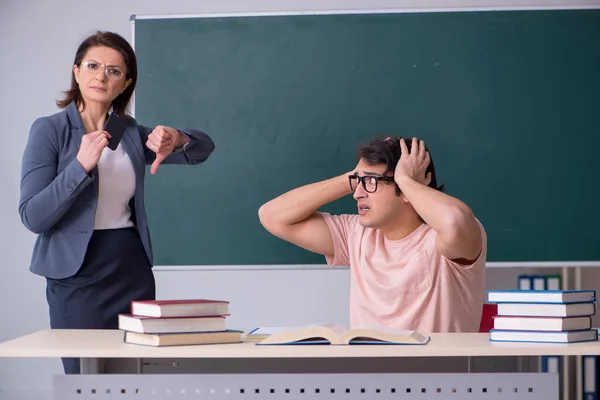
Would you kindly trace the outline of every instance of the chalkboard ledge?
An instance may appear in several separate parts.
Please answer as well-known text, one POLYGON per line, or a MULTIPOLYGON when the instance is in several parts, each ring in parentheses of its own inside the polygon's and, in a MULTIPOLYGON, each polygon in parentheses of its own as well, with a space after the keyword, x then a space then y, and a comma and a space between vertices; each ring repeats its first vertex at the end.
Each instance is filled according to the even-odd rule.
MULTIPOLYGON (((153 271, 158 272, 178 272, 201 271, 240 271, 265 270, 282 271, 305 270, 347 270, 347 267, 334 267, 323 264, 293 264, 289 265, 177 265, 173 266, 163 265, 158 265, 154 266, 153 271)), ((530 262, 488 262, 485 268, 563 268, 586 267, 600 267, 600 261, 584 261, 530 262)))

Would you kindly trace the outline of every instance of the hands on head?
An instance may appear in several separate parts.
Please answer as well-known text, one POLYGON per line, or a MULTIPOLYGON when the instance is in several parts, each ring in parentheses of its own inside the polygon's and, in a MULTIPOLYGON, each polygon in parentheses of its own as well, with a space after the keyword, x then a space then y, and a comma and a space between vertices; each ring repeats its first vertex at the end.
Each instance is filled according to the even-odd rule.
POLYGON ((429 152, 424 149, 426 149, 423 139, 419 142, 416 138, 412 138, 411 147, 410 152, 404 139, 400 139, 400 143, 401 155, 396 167, 394 174, 395 181, 398 182, 407 177, 408 177, 426 186, 428 186, 432 179, 431 172, 426 172, 431 160, 429 152))
MULTIPOLYGON (((404 138, 397 140, 387 137, 384 141, 390 141, 395 146, 399 146, 399 158, 394 171, 394 179, 397 183, 407 177, 424 185, 427 186, 431 183, 432 177, 431 172, 426 172, 431 162, 430 154, 427 150, 423 140, 419 141, 414 137, 410 144, 410 151, 404 138)), ((358 164, 353 171, 348 172, 350 175, 354 174, 360 164, 360 159, 358 164)))

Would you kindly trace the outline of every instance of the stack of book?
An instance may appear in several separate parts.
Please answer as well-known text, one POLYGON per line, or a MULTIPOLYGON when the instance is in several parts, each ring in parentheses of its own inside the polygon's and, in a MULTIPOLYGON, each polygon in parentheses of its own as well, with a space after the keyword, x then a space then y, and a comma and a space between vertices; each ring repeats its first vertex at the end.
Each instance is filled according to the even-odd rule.
POLYGON ((242 331, 227 329, 226 319, 230 314, 228 301, 201 299, 190 299, 188 300, 171 300, 137 301, 131 302, 131 314, 120 314, 118 321, 120 330, 124 331, 124 341, 128 343, 160 347, 164 346, 233 343, 238 343, 242 341, 242 331))
POLYGON ((494 318, 493 328, 490 332, 490 341, 499 341, 540 342, 555 343, 571 343, 597 340, 598 336, 597 330, 592 328, 592 317, 595 313, 596 307, 596 290, 497 290, 488 292, 488 302, 497 304, 497 314, 494 318))

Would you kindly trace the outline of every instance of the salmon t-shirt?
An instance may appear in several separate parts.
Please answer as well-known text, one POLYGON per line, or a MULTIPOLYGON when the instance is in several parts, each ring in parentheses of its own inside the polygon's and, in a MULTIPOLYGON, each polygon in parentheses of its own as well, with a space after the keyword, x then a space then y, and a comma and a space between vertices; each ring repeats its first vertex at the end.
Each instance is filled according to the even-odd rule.
POLYGON ((328 265, 350 267, 351 278, 350 299, 350 321, 352 327, 368 324, 376 324, 398 329, 418 330, 423 333, 440 332, 477 332, 481 320, 485 287, 485 267, 487 248, 487 238, 484 228, 478 221, 482 234, 482 250, 477 260, 471 265, 461 265, 445 257, 437 251, 436 244, 437 233, 424 223, 405 238, 398 240, 388 240, 380 230, 360 226, 358 215, 333 215, 321 213, 331 232, 334 245, 334 257, 325 257, 328 265))

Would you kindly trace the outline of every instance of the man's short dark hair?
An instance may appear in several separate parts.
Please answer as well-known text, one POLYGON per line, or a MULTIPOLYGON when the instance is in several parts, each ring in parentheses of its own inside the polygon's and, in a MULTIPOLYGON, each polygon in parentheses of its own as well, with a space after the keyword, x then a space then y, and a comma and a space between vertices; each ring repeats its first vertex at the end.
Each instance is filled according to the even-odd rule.
MULTIPOLYGON (((381 165, 385 165, 386 169, 383 176, 393 176, 401 154, 400 139, 404 139, 409 151, 411 151, 412 143, 412 138, 400 136, 393 137, 385 136, 375 138, 366 144, 359 147, 358 152, 359 159, 363 159, 367 164, 372 166, 381 165)), ((428 186, 440 191, 444 191, 443 185, 438 186, 436 174, 432 156, 430 152, 430 163, 426 170, 426 174, 431 172, 431 181, 428 186)), ((401 190, 396 184, 396 194, 400 196, 401 190)), ((426 150, 428 150, 426 145, 426 150)))

